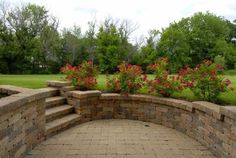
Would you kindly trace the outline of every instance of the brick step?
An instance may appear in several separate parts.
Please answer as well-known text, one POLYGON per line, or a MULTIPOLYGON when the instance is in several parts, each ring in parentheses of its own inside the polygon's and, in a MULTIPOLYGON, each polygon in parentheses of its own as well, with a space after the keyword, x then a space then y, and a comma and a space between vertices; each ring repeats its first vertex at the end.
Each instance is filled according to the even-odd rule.
POLYGON ((80 119, 80 116, 77 114, 70 114, 68 115, 67 115, 59 119, 57 119, 53 121, 46 123, 46 137, 50 137, 50 136, 55 134, 63 130, 67 129, 73 125, 78 123, 80 119))
POLYGON ((52 97, 46 98, 46 102, 45 100, 46 104, 46 108, 49 108, 61 105, 65 103, 66 102, 66 98, 61 96, 56 96, 52 97))
POLYGON ((73 112, 74 111, 74 107, 73 107, 69 105, 60 105, 62 106, 51 107, 53 108, 46 109, 46 122, 48 122, 62 117, 68 114, 73 112))

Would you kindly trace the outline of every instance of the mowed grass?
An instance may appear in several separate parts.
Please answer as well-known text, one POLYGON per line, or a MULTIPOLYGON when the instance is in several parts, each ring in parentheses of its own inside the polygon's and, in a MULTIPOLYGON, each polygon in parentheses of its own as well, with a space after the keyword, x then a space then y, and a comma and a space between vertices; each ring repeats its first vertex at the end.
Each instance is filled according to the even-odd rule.
POLYGON ((0 85, 13 85, 23 87, 30 88, 34 88, 34 89, 38 88, 42 88, 47 86, 46 83, 46 81, 51 80, 61 80, 63 77, 63 75, 0 75, 0 85))
MULTIPOLYGON (((12 85, 29 88, 33 88, 34 89, 46 87, 46 81, 51 80, 61 80, 65 77, 64 76, 59 74, 60 75, 0 75, 0 85, 12 85)), ((228 92, 222 93, 219 97, 220 102, 223 104, 232 105, 236 105, 236 75, 224 75, 224 78, 226 78, 230 79, 235 90, 232 92, 228 92)), ((176 93, 172 96, 175 98, 179 98, 192 101, 196 100, 200 100, 199 99, 195 97, 193 93, 188 89, 180 93, 176 93)), ((106 86, 106 80, 107 76, 105 75, 99 75, 97 79, 98 85, 97 84, 97 89, 104 91, 106 91, 107 87, 106 86)), ((145 87, 139 91, 139 93, 146 94, 149 90, 145 87)), ((148 75, 149 80, 150 79, 154 77, 153 75, 148 75)))

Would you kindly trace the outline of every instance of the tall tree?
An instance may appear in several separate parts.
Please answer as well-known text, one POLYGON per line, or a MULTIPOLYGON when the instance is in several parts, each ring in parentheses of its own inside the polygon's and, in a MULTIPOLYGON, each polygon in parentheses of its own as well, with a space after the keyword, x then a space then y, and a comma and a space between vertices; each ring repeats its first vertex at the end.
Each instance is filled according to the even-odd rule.
MULTIPOLYGON (((42 66, 46 71, 47 72, 56 73, 59 71, 60 67, 64 65, 63 55, 61 50, 62 48, 61 40, 59 32, 57 30, 57 26, 56 24, 45 26, 39 38, 39 56, 41 63, 37 64, 42 66)), ((57 23, 56 19, 55 22, 56 23, 57 23)))
POLYGON ((71 30, 65 29, 63 32, 63 50, 66 55, 67 53, 67 62, 72 64, 75 65, 79 63, 79 58, 80 58, 79 54, 80 50, 80 39, 82 38, 81 31, 80 27, 74 26, 75 27, 71 30))
MULTIPOLYGON (((221 55, 220 50, 217 50, 217 43, 221 43, 225 41, 229 38, 229 28, 225 20, 221 17, 219 17, 209 12, 205 13, 200 12, 195 14, 191 17, 182 19, 182 20, 176 23, 172 23, 169 27, 163 30, 161 38, 159 43, 158 48, 162 55, 169 57, 172 63, 175 63, 177 69, 185 64, 191 61, 192 65, 199 64, 202 60, 207 59, 213 60, 216 55, 221 55)), ((230 52, 225 49, 225 55, 230 52)))
POLYGON ((156 47, 159 39, 159 37, 158 37, 160 32, 157 30, 150 30, 148 34, 148 37, 146 39, 146 44, 141 48, 141 52, 142 64, 143 68, 146 69, 146 66, 150 64, 155 62, 157 60, 158 54, 156 47))
POLYGON ((118 28, 121 40, 120 48, 119 49, 121 60, 128 62, 130 62, 130 61, 132 57, 135 52, 134 50, 135 50, 134 46, 128 41, 130 41, 130 37, 133 32, 138 28, 138 26, 137 24, 132 22, 133 21, 126 20, 122 20, 119 25, 118 28))
POLYGON ((114 71, 116 67, 121 61, 121 56, 119 50, 121 43, 121 38, 117 28, 116 27, 114 23, 109 20, 111 19, 107 19, 101 27, 100 25, 99 31, 97 35, 97 57, 99 64, 99 66, 102 72, 114 72, 114 71))
POLYGON ((85 42, 86 51, 88 54, 88 58, 89 60, 94 62, 97 63, 97 61, 95 57, 96 57, 96 47, 97 43, 96 36, 96 29, 95 31, 96 25, 96 21, 92 21, 88 23, 89 28, 88 29, 85 34, 85 40, 84 38, 85 42))
POLYGON ((226 20, 227 23, 230 30, 229 37, 228 41, 233 43, 236 44, 236 20, 235 20, 232 22, 228 20, 226 20))
POLYGON ((27 73, 29 72, 29 69, 31 73, 37 73, 42 70, 48 69, 47 64, 47 53, 44 52, 50 50, 45 48, 49 45, 51 39, 43 37, 49 33, 49 30, 57 31, 57 23, 52 17, 48 15, 48 11, 42 6, 31 4, 29 4, 24 6, 15 8, 8 13, 7 20, 9 26, 9 30, 14 33, 16 40, 15 44, 17 48, 15 51, 18 57, 19 61, 14 61, 20 65, 19 71, 27 73))

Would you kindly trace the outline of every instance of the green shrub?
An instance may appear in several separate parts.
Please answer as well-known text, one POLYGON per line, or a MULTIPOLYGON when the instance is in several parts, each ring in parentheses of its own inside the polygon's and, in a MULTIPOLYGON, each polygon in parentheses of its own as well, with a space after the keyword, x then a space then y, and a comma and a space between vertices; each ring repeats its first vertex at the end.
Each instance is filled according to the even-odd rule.
POLYGON ((225 64, 226 64, 225 57, 221 56, 222 55, 217 55, 214 59, 214 63, 217 64, 218 64, 224 67, 224 69, 226 69, 225 64))
POLYGON ((165 97, 169 97, 170 96, 175 92, 177 92, 182 91, 183 87, 181 85, 180 80, 180 76, 170 76, 170 72, 167 69, 168 63, 169 65, 167 58, 161 58, 154 64, 150 64, 148 67, 148 69, 153 71, 155 76, 156 77, 152 80, 147 80, 147 82, 149 89, 149 93, 154 93, 159 94, 165 97))
POLYGON ((61 72, 66 75, 66 80, 68 80, 72 82, 72 85, 76 86, 77 89, 82 90, 87 90, 94 89, 96 86, 97 84, 96 77, 98 73, 97 68, 92 62, 83 61, 79 66, 73 66, 69 64, 68 63, 65 67, 61 68, 61 72))
POLYGON ((223 71, 223 67, 222 66, 218 64, 214 64, 210 61, 205 60, 202 64, 198 65, 193 69, 192 69, 188 66, 186 66, 186 70, 182 69, 180 69, 179 74, 180 75, 182 79, 182 83, 184 83, 185 87, 189 87, 196 96, 203 100, 214 102, 216 102, 220 92, 224 92, 229 90, 229 89, 233 90, 233 88, 228 86, 231 84, 230 80, 226 79, 224 79, 218 74, 223 71))
POLYGON ((112 92, 116 92, 127 95, 131 93, 132 94, 136 93, 136 92, 144 86, 147 76, 142 74, 143 72, 140 66, 128 64, 127 63, 123 63, 118 66, 118 71, 112 78, 108 78, 107 80, 107 84, 108 90, 112 92))

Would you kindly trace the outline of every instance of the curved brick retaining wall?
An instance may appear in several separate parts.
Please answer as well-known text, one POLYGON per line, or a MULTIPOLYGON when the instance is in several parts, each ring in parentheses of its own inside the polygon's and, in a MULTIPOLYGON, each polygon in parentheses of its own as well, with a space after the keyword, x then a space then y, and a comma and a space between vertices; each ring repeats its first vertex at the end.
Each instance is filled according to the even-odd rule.
POLYGON ((67 98, 69 103, 75 107, 77 113, 81 115, 81 123, 93 120, 102 119, 109 119, 113 118, 138 120, 150 122, 163 125, 180 131, 193 138, 210 149, 217 157, 224 158, 228 157, 232 158, 236 158, 236 106, 228 106, 224 107, 207 102, 191 102, 174 99, 164 98, 142 95, 131 95, 127 97, 116 94, 102 94, 98 91, 88 91, 84 92, 80 91, 67 92, 67 98))
POLYGON ((56 85, 50 85, 57 88, 47 88, 38 90, 22 89, 18 87, 6 86, 0 86, 0 93, 11 95, 0 99, 0 157, 6 158, 11 157, 21 157, 35 146, 42 141, 45 135, 45 98, 59 92, 64 96, 66 96, 69 104, 75 107, 76 113, 80 115, 79 123, 100 119, 109 119, 113 118, 138 120, 150 122, 163 125, 180 131, 193 138, 210 149, 217 157, 224 158, 236 158, 236 106, 228 106, 224 107, 207 102, 191 102, 174 99, 154 97, 153 96, 139 95, 121 96, 118 94, 103 94, 99 91, 88 91, 84 92, 80 91, 70 91, 74 89, 67 83, 64 85, 57 86, 57 82, 52 82, 56 85))
POLYGON ((42 141, 45 133, 45 98, 55 92, 55 90, 51 88, 47 88, 39 90, 34 90, 12 86, 0 86, 0 93, 11 95, 0 99, 0 158, 15 158, 22 157, 25 153, 29 151, 35 146, 42 141))

